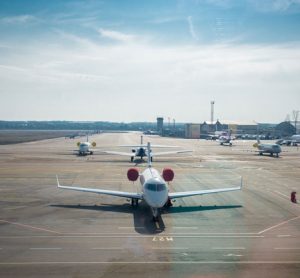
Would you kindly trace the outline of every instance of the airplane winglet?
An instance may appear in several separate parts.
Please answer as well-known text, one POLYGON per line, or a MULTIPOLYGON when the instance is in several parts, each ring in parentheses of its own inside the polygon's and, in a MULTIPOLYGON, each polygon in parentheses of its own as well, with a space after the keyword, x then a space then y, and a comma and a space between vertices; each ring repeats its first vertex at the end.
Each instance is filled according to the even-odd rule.
POLYGON ((57 186, 58 187, 60 187, 59 180, 58 181, 58 176, 56 174, 57 186))

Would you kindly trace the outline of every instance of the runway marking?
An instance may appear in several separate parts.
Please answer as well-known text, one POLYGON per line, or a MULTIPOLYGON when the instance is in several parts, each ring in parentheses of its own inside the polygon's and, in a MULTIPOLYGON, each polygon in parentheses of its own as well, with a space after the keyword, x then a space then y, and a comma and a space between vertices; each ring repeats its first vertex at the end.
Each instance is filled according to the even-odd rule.
POLYGON ((300 218, 300 216, 296 216, 298 217, 295 217, 291 219, 284 221, 278 224, 268 228, 257 233, 260 234, 261 234, 271 230, 278 227, 283 225, 289 222, 297 219, 300 218))
POLYGON ((226 254, 228 255, 224 255, 222 256, 231 257, 241 257, 244 255, 238 254, 226 254))
POLYGON ((187 250, 190 248, 185 248, 183 247, 184 248, 177 247, 179 248, 175 247, 160 247, 162 248, 158 247, 152 247, 153 250, 187 250))
POLYGON ((285 200, 290 199, 290 197, 278 191, 273 191, 269 190, 269 192, 270 192, 277 195, 279 197, 285 200))
MULTIPOLYGON (((41 236, 37 235, 33 236, 0 236, 0 238, 52 238, 153 238, 153 235, 138 235, 134 234, 132 235, 94 235, 86 236, 82 235, 72 236, 66 236, 62 235, 54 236, 41 236)), ((165 237, 184 238, 264 238, 264 236, 262 235, 241 235, 233 236, 235 235, 229 236, 224 236, 220 235, 216 236, 192 235, 177 235, 165 236, 165 235, 161 237, 165 237)))
POLYGON ((116 248, 118 247, 114 248, 114 247, 109 248, 108 246, 108 248, 102 247, 104 248, 100 247, 99 248, 97 247, 93 248, 90 249, 94 250, 124 250, 124 248, 116 248))
POLYGON ((60 250, 63 248, 49 247, 38 247, 34 248, 28 248, 31 250, 60 250))
POLYGON ((129 227, 118 227, 118 229, 145 229, 145 227, 136 227, 133 226, 129 227))
POLYGON ((300 262, 300 261, 223 261, 219 260, 221 261, 125 261, 121 262, 111 261, 89 261, 87 262, 73 261, 61 262, 63 261, 41 262, 0 262, 0 265, 44 265, 73 264, 71 265, 80 264, 118 264, 116 265, 125 264, 299 264, 300 262))
POLYGON ((283 247, 278 247, 273 249, 278 250, 300 250, 300 248, 295 248, 291 247, 293 248, 283 247))
POLYGON ((16 222, 12 222, 4 220, 0 220, 0 222, 8 223, 14 225, 19 226, 25 228, 29 228, 31 229, 43 231, 52 233, 61 234, 60 232, 55 231, 42 228, 35 227, 30 225, 18 223, 16 222))
POLYGON ((245 250, 245 247, 214 247, 211 249, 218 250, 245 250))
POLYGON ((197 227, 193 226, 195 227, 171 227, 174 229, 195 229, 195 230, 199 228, 197 227))
POLYGON ((292 235, 277 235, 277 237, 290 237, 292 235))

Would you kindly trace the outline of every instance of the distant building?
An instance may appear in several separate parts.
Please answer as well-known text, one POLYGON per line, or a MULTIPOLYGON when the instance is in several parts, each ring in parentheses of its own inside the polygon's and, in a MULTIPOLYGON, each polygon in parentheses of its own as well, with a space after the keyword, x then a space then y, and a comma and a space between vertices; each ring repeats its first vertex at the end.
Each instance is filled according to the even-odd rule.
POLYGON ((295 134, 296 133, 296 129, 294 125, 293 125, 289 122, 285 121, 275 126, 274 132, 275 136, 282 137, 289 137, 295 134))
POLYGON ((194 139, 199 139, 200 137, 200 124, 197 124, 189 123, 185 125, 185 138, 194 139))
POLYGON ((163 119, 164 121, 163 117, 157 117, 157 131, 159 135, 163 135, 163 119))

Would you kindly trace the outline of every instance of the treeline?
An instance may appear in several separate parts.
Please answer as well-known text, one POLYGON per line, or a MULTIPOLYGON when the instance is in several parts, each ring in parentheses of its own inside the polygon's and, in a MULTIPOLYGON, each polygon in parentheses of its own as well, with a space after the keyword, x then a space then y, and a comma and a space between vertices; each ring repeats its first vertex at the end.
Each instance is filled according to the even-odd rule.
POLYGON ((0 129, 3 130, 125 130, 123 131, 130 130, 137 131, 156 130, 156 123, 144 122, 123 123, 98 121, 96 122, 87 122, 65 121, 0 121, 0 129))

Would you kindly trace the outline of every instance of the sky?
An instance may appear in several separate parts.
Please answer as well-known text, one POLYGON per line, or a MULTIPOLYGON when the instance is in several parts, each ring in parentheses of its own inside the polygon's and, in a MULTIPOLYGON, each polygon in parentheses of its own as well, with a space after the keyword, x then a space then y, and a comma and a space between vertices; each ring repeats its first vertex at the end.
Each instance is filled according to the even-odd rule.
POLYGON ((300 110, 300 0, 172 0, 157 1, 111 0, 107 1, 77 0, 0 0, 0 93, 1 99, 0 120, 56 120, 138 122, 143 121, 155 121, 159 116, 179 122, 199 123, 210 119, 210 101, 215 100, 215 118, 222 122, 231 121, 247 123, 260 122, 279 123, 295 110, 300 110))

